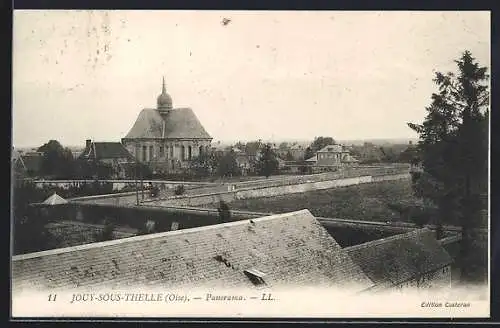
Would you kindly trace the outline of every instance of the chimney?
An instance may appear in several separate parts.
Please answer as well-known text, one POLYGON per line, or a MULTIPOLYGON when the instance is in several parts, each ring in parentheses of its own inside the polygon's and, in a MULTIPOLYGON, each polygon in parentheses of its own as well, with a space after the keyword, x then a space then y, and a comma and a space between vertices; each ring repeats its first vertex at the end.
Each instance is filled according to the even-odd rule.
POLYGON ((87 139, 86 142, 86 149, 90 148, 91 144, 91 139, 87 139))

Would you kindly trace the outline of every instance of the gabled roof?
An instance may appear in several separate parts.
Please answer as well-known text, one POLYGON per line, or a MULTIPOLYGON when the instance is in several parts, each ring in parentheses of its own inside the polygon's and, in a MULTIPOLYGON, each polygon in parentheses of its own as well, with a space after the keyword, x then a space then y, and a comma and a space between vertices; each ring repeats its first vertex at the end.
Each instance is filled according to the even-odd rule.
POLYGON ((43 204, 48 205, 54 205, 65 204, 69 202, 63 198, 56 193, 54 192, 51 196, 44 201, 43 204))
POLYGON ((178 108, 169 110, 161 114, 157 109, 144 109, 140 112, 136 121, 129 132, 124 139, 155 138, 183 138, 206 139, 211 139, 211 137, 206 131, 191 108, 178 108))
POLYGON ((336 145, 328 145, 324 147, 318 151, 316 152, 339 152, 337 153, 343 152, 343 148, 342 145, 334 144, 336 145))
POLYGON ((350 287, 353 293, 370 288, 373 284, 308 210, 215 225, 147 235, 22 255, 13 256, 12 287, 14 291, 23 289, 66 288, 78 286, 89 288, 98 288, 104 286, 108 289, 114 288, 167 286, 171 288, 181 287, 185 288, 194 287, 255 288, 244 270, 257 270, 265 274, 264 281, 269 286, 290 285, 295 286, 327 286, 350 287))
POLYGON ((83 152, 80 154, 79 159, 95 159, 99 160, 106 159, 113 159, 118 158, 127 159, 134 162, 134 156, 119 142, 91 142, 91 144, 85 148, 83 152))
POLYGON ((436 239, 433 232, 427 228, 412 231, 408 233, 395 235, 388 238, 377 240, 346 248, 345 249, 353 260, 358 264, 369 278, 378 286, 393 286, 417 277, 422 274, 434 271, 449 265, 453 262, 451 257, 436 239))
POLYGON ((17 158, 16 165, 17 167, 27 171, 38 172, 41 168, 43 157, 44 156, 40 153, 26 153, 28 154, 23 154, 19 155, 18 160, 17 158))

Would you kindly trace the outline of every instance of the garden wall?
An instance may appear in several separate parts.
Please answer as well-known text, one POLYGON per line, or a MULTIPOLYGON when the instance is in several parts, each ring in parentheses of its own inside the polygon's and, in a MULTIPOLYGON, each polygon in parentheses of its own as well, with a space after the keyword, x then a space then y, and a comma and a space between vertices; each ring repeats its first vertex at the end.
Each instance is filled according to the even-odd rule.
POLYGON ((410 178, 410 173, 385 176, 379 176, 375 177, 369 176, 363 176, 314 182, 310 182, 288 185, 283 185, 272 187, 256 187, 245 189, 237 189, 227 192, 212 193, 188 196, 180 196, 157 200, 149 200, 143 203, 146 205, 165 206, 197 206, 209 204, 216 204, 221 200, 229 203, 235 200, 275 196, 313 191, 318 190, 327 189, 373 182, 374 178, 378 181, 396 180, 410 178))

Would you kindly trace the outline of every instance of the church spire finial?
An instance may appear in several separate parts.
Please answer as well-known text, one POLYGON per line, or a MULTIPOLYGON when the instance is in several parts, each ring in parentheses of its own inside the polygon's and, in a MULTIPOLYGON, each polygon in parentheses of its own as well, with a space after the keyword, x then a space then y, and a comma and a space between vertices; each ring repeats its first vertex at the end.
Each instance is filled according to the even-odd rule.
POLYGON ((170 96, 166 91, 165 81, 165 77, 163 75, 162 80, 162 93, 158 96, 157 101, 157 108, 163 110, 173 109, 172 108, 172 100, 170 96))

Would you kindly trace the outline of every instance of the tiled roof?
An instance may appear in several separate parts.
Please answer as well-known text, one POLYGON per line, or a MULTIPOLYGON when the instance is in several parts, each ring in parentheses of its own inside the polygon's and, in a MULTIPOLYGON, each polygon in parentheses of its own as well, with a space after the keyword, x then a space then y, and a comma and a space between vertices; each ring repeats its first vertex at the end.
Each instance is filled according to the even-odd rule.
POLYGON ((434 233, 427 228, 412 231, 405 234, 400 234, 383 239, 377 240, 346 248, 345 249, 353 260, 358 264, 369 278, 378 286, 389 286, 398 284, 419 276, 419 275, 437 270, 451 264, 453 260, 446 251, 436 239, 434 233))
POLYGON ((156 109, 143 109, 140 113, 134 125, 124 139, 149 138, 186 138, 211 139, 211 137, 206 131, 191 108, 178 108, 169 111, 164 114, 160 114, 156 109))
POLYGON ((79 157, 81 159, 93 159, 97 158, 97 160, 105 159, 109 159, 120 158, 127 159, 134 162, 134 156, 119 142, 91 142, 90 146, 86 147, 79 157))
POLYGON ((247 220, 141 236, 17 256, 13 257, 12 286, 15 291, 20 289, 69 288, 78 286, 90 288, 123 288, 137 286, 202 287, 254 287, 243 270, 253 269, 265 273, 266 285, 274 286, 290 284, 294 286, 321 285, 350 287, 353 292, 369 289, 373 284, 307 209, 295 212, 247 220))
POLYGON ((317 151, 319 152, 343 152, 342 145, 328 145, 324 147, 321 149, 317 151))

